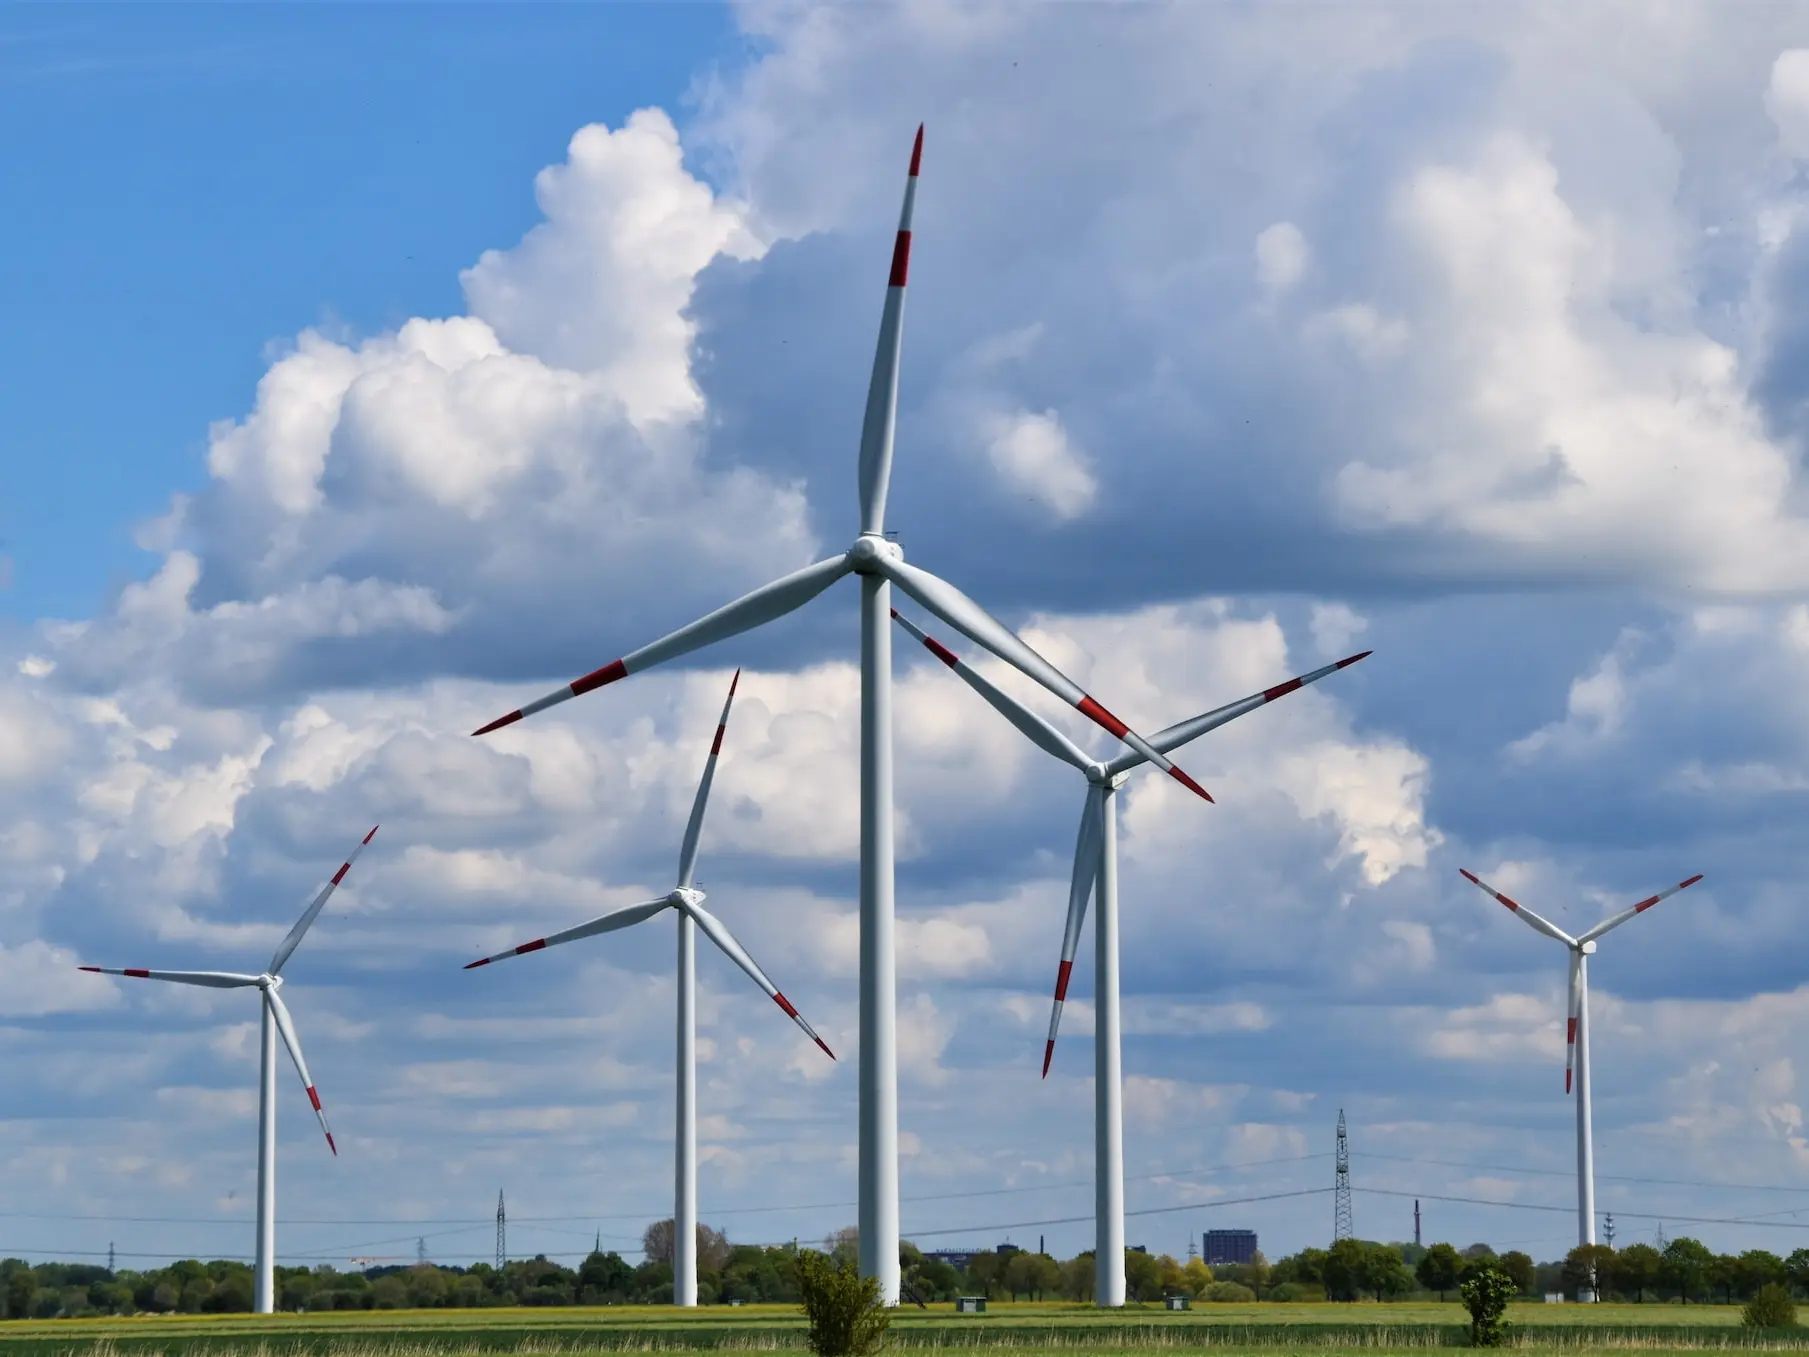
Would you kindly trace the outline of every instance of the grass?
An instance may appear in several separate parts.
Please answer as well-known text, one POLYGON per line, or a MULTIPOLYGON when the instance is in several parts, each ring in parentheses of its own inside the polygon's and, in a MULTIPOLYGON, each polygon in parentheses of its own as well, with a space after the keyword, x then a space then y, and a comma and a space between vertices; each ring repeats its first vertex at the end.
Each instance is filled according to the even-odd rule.
MULTIPOLYGON (((665 1307, 560 1308, 339 1312, 299 1315, 156 1316, 0 1323, 0 1357, 486 1357, 576 1357, 601 1353, 722 1351, 801 1354, 804 1322, 795 1306, 749 1306, 678 1311, 665 1307)), ((1127 1353, 1207 1348, 1226 1354, 1360 1354, 1366 1357, 1466 1346, 1467 1315, 1453 1303, 1210 1305, 1179 1313, 1137 1306, 1114 1314, 1078 1304, 993 1304, 985 1316, 956 1315, 949 1304, 901 1311, 894 1324, 892 1347, 905 1350, 1000 1351, 1014 1357, 1123 1357, 1127 1353)), ((1516 1304, 1509 1311, 1516 1349, 1557 1354, 1609 1351, 1676 1353, 1737 1349, 1809 1351, 1809 1329, 1757 1335, 1739 1327, 1739 1306, 1516 1304)))

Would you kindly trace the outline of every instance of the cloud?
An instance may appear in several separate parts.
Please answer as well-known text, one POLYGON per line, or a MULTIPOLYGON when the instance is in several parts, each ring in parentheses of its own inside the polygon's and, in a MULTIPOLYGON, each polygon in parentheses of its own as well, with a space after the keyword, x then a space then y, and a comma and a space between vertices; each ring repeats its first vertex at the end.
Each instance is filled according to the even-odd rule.
POLYGON ((1083 455, 1072 444, 1055 411, 1022 412, 994 421, 988 435, 987 453, 997 474, 1008 489, 1043 506, 1058 522, 1080 517, 1092 504, 1099 489, 1083 455))

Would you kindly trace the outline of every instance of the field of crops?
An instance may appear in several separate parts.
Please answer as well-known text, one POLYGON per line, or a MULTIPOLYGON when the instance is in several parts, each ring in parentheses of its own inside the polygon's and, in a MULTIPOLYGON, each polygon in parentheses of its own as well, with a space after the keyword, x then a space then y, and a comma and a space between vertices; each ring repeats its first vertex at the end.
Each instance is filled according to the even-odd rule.
MULTIPOLYGON (((659 1307, 341 1312, 275 1316, 180 1316, 0 1323, 0 1357, 381 1357, 461 1357, 504 1352, 532 1357, 576 1357, 589 1353, 721 1350, 784 1353, 802 1352, 803 1325, 796 1309, 786 1306, 707 1307, 687 1314, 659 1307)), ((993 1304, 986 1315, 956 1315, 949 1305, 902 1311, 893 1326, 893 1346, 900 1349, 1003 1350, 1013 1357, 1066 1357, 1207 1348, 1226 1353, 1362 1353, 1366 1357, 1465 1345, 1464 1312, 1455 1304, 1318 1304, 1212 1305, 1181 1313, 1135 1308, 1113 1314, 1078 1305, 993 1304)), ((1740 1328, 1738 1307, 1521 1305, 1509 1312, 1517 1348, 1567 1353, 1598 1351, 1686 1352, 1734 1348, 1809 1350, 1809 1332, 1756 1335, 1740 1328)))

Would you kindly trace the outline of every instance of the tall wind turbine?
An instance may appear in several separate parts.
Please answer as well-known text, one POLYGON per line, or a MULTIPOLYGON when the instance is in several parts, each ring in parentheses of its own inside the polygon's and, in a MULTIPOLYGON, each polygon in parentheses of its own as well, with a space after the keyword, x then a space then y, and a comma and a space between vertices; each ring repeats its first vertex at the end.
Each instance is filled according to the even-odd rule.
POLYGON ((858 1221, 861 1274, 878 1278, 885 1303, 895 1305, 899 1297, 891 639, 888 624, 893 584, 929 611, 1073 706, 1203 798, 1211 799, 1197 783, 954 585, 905 561, 900 547, 885 534, 884 516, 893 452, 902 319, 911 242, 911 225, 923 144, 921 125, 914 142, 860 439, 858 486, 862 526, 848 550, 791 573, 474 731, 480 736, 574 697, 767 623, 798 609, 850 573, 859 577, 861 593, 860 1105, 859 1120, 858 1221))
POLYGON ((1463 868, 1460 875, 1497 900, 1538 932, 1563 944, 1570 953, 1566 1034, 1566 1093, 1574 1091, 1576 1096, 1577 1142, 1578 1239, 1582 1246, 1596 1243, 1588 1018, 1587 958, 1595 953, 1597 939, 1665 899, 1703 879, 1702 873, 1646 898, 1590 928, 1575 938, 1463 868))
POLYGON ((254 1302, 255 1313, 274 1312, 275 1103, 276 1076, 275 1042, 278 1032, 297 1070, 332 1153, 338 1152, 317 1091, 307 1068, 292 1020, 279 992, 283 981, 280 973, 327 902, 378 829, 374 826, 311 902, 275 952, 265 972, 257 975, 209 971, 171 971, 80 966, 79 970, 220 989, 255 988, 261 992, 260 1088, 254 1302))
POLYGON ((704 814, 739 677, 737 670, 718 724, 683 839, 675 888, 662 898, 607 914, 582 924, 468 964, 467 970, 558 944, 626 928, 671 909, 677 914, 677 1061, 674 1244, 674 1304, 683 1308, 697 1305, 696 1200, 696 1113, 694 928, 695 924, 833 1060, 835 1055, 722 923, 702 906, 707 895, 692 884, 704 814))
MULTIPOLYGON (((1037 746, 1078 770, 1088 781, 1072 873, 1069 908, 1042 1071, 1046 1078, 1089 899, 1096 889, 1100 903, 1095 926, 1096 1006, 1095 1049, 1096 1217, 1096 1306, 1116 1308, 1125 1305, 1121 1042, 1119 972, 1116 795, 1131 771, 1147 760, 1133 748, 1106 762, 1091 758, 1049 722, 988 681, 954 653, 895 610, 892 617, 1037 746)), ((1368 650, 1170 727, 1150 737, 1150 744, 1164 753, 1366 657, 1368 650)))

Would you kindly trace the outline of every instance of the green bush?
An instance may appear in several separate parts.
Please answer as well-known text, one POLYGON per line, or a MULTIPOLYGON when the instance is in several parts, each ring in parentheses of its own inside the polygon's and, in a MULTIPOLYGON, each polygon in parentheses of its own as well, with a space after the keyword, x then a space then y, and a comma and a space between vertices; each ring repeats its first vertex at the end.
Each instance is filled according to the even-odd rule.
POLYGON ((1284 1282, 1274 1286, 1268 1291, 1266 1299, 1271 1302, 1306 1302, 1321 1301, 1325 1299, 1323 1288, 1305 1283, 1297 1282, 1284 1282))
POLYGON ((797 1254, 796 1271, 802 1306, 808 1321, 807 1346, 818 1357, 870 1357, 884 1346, 892 1312, 882 1302, 877 1278, 861 1278, 852 1259, 839 1262, 808 1249, 797 1254))
POLYGON ((1459 1285, 1460 1296, 1472 1317, 1470 1338, 1473 1347, 1500 1346, 1506 1344, 1508 1327, 1502 1318, 1509 1302, 1517 1292, 1516 1284, 1507 1274, 1492 1265, 1485 1263, 1470 1269, 1459 1285))
POLYGON ((1250 1303, 1257 1299, 1255 1292, 1249 1287, 1233 1281, 1220 1281, 1207 1284, 1202 1290, 1199 1298, 1208 1302, 1235 1303, 1250 1303))
POLYGON ((1781 1284, 1769 1283, 1759 1289, 1742 1310, 1742 1323, 1745 1327, 1771 1329, 1796 1326, 1796 1309, 1789 1290, 1781 1284))

